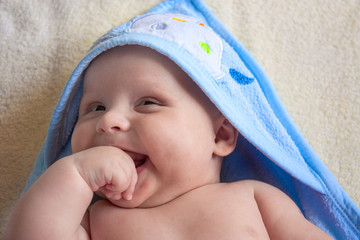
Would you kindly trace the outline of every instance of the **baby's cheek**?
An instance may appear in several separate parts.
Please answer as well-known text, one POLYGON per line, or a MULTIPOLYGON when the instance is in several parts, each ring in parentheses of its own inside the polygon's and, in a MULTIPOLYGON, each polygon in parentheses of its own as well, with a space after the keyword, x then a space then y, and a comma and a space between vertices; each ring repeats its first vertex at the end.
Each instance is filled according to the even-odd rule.
POLYGON ((72 152, 75 153, 88 149, 92 147, 93 138, 92 133, 92 129, 88 126, 85 124, 78 123, 75 127, 73 133, 71 137, 71 144, 72 152))

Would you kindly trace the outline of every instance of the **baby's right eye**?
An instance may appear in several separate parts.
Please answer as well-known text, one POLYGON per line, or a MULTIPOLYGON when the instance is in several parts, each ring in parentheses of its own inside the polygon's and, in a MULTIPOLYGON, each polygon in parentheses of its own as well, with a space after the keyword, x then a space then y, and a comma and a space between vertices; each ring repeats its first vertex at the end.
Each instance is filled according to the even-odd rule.
POLYGON ((97 105, 91 108, 92 113, 93 112, 98 111, 105 111, 106 109, 106 107, 102 105, 97 105))

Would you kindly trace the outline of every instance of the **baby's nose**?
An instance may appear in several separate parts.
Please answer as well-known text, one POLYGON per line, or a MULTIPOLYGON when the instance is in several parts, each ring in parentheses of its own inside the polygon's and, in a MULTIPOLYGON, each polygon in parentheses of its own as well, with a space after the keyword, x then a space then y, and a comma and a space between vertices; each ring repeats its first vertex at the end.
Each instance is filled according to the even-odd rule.
POLYGON ((130 128, 130 123, 128 119, 125 116, 114 111, 109 111, 104 114, 99 120, 97 124, 96 129, 98 133, 110 133, 125 132, 129 130, 130 128))

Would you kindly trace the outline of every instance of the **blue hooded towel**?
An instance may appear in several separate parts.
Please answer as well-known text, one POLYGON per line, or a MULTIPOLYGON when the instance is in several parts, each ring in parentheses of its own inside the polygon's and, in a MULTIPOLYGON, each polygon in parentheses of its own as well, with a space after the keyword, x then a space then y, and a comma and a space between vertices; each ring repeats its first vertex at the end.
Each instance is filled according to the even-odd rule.
POLYGON ((47 136, 39 154, 27 183, 25 192, 48 167, 57 160, 71 153, 70 138, 77 119, 78 108, 82 92, 82 80, 84 72, 94 58, 103 52, 114 47, 129 44, 135 44, 149 47, 169 57, 189 75, 240 133, 235 151, 224 159, 221 175, 221 181, 228 182, 246 179, 254 179, 266 182, 282 190, 293 199, 302 211, 305 217, 336 239, 360 239, 360 211, 340 186, 334 177, 317 156, 299 132, 284 108, 267 76, 239 41, 226 29, 201 0, 169 0, 161 3, 146 13, 109 31, 97 41, 75 69, 67 83, 52 116, 47 136))

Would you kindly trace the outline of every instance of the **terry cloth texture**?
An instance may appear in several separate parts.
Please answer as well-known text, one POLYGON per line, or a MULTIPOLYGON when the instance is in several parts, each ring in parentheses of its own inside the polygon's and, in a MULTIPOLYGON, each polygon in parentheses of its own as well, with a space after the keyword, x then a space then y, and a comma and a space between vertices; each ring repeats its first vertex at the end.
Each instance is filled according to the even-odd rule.
MULTIPOLYGON (((340 1, 323 4, 316 1, 293 2, 281 1, 205 1, 215 14, 250 51, 261 64, 274 83, 289 112, 320 157, 334 174, 353 199, 359 205, 359 112, 359 57, 359 22, 359 2, 350 2, 346 4, 340 1)), ((0 142, 1 166, 1 227, 5 224, 8 213, 22 190, 26 179, 32 167, 33 161, 46 134, 48 121, 65 82, 73 68, 96 38, 112 27, 120 24, 155 5, 159 1, 124 1, 120 3, 94 1, 90 3, 65 1, 49 3, 38 1, 2 1, 0 7, 1 86, 0 93, 0 108, 1 138, 0 142)), ((320 177, 330 178, 331 185, 337 184, 301 137, 283 109, 266 78, 253 60, 241 46, 236 47, 250 71, 246 72, 242 67, 231 67, 224 72, 233 78, 242 81, 242 86, 246 87, 253 86, 258 83, 265 93, 265 97, 280 121, 290 134, 311 169, 320 169, 320 177)), ((307 205, 312 199, 301 198, 288 189, 288 185, 274 181, 278 185, 290 194, 299 205, 303 205, 303 212, 312 220, 325 229, 338 233, 339 228, 328 229, 327 224, 333 224, 337 219, 328 219, 328 223, 313 215, 310 208, 320 208, 314 202, 312 207, 307 205)), ((326 192, 326 187, 312 178, 312 174, 305 168, 301 170, 304 161, 299 156, 299 170, 293 172, 294 177, 303 181, 306 185, 296 185, 300 191, 310 192, 308 185, 314 188, 313 196, 320 196, 315 191, 326 192), (305 177, 296 175, 303 172, 305 177)), ((334 197, 341 205, 355 209, 350 217, 354 224, 353 228, 359 228, 359 217, 356 208, 342 191, 336 187, 334 197)), ((205 17, 209 25, 221 30, 220 34, 230 41, 229 33, 223 30, 211 14, 205 17)), ((266 149, 270 147, 261 134, 251 134, 250 141, 266 149)), ((266 152, 284 169, 289 172, 286 162, 281 164, 283 152, 266 152)), ((257 158, 266 159, 243 140, 237 149, 243 147, 257 158)), ((227 180, 252 176, 239 176, 229 171, 225 173, 227 180)), ((203 3, 196 3, 196 12, 204 11, 203 3)), ((281 132, 272 131, 278 140, 284 139, 281 132)), ((269 163, 269 167, 278 173, 282 171, 269 163)), ((246 126, 239 126, 248 137, 246 126)), ((170 1, 168 5, 176 4, 181 1, 170 1)), ((343 220, 350 225, 345 227, 351 228, 351 221, 343 220)), ((299 155, 293 149, 291 155, 299 155)), ((339 217, 335 209, 334 216, 339 217)), ((259 111, 253 114, 259 116, 259 111)))

